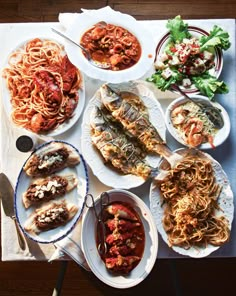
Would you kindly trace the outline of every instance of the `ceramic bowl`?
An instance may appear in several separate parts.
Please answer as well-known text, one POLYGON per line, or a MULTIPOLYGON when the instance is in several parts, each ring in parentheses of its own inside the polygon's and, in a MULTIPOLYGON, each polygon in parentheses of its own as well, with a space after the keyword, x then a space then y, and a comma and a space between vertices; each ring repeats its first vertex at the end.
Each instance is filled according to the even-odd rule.
MULTIPOLYGON (((196 95, 188 95, 192 98, 198 102, 199 102, 206 105, 212 105, 216 107, 221 110, 221 113, 224 121, 224 125, 222 129, 216 130, 214 135, 213 136, 213 147, 209 142, 203 143, 197 146, 200 149, 211 149, 220 145, 228 138, 230 131, 230 120, 227 111, 218 103, 214 102, 210 102, 208 98, 204 96, 194 94, 196 95)), ((165 113, 165 120, 167 128, 171 135, 180 143, 185 146, 192 147, 194 147, 186 143, 182 136, 180 132, 175 128, 171 119, 171 114, 174 109, 189 101, 187 98, 183 97, 179 97, 171 102, 168 106, 165 113)))
POLYGON ((72 63, 84 72, 89 77, 108 82, 117 83, 137 79, 143 76, 153 65, 155 54, 155 46, 151 34, 143 25, 138 22, 132 16, 115 11, 110 8, 105 8, 107 9, 95 10, 91 13, 86 11, 80 14, 78 14, 68 28, 67 35, 79 44, 83 34, 91 28, 97 23, 104 20, 108 24, 112 24, 126 29, 136 37, 141 45, 142 52, 140 58, 136 64, 127 69, 115 71, 97 68, 90 63, 84 55, 81 49, 77 47, 71 42, 65 41, 65 49, 72 63))

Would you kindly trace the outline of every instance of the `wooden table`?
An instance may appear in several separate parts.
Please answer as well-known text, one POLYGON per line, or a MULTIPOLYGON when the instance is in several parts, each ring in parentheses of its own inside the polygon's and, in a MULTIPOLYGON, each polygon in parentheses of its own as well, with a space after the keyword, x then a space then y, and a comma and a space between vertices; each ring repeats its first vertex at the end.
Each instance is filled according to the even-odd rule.
MULTIPOLYGON (((119 290, 108 287, 96 278, 93 274, 80 269, 77 264, 73 262, 69 262, 69 266, 65 277, 62 294, 70 296, 77 295, 132 295, 149 294, 153 293, 161 295, 216 295, 229 294, 234 287, 235 269, 236 258, 218 259, 200 259, 196 260, 187 258, 189 259, 167 260, 162 259, 157 260, 154 268, 148 278, 138 286, 127 290, 119 290)), ((101 0, 99 1, 69 0, 65 1, 55 0, 23 0, 0 0, 0 20, 2 23, 23 22, 34 22, 57 21, 58 12, 71 12, 80 11, 80 8, 94 9, 109 5, 114 9, 126 13, 128 13, 140 20, 145 19, 166 19, 171 18, 180 13, 184 19, 232 18, 236 18, 236 1, 232 0, 207 1, 203 0, 193 1, 194 0, 150 1, 126 0, 106 1, 101 0)), ((57 276, 61 262, 54 262, 51 264, 44 262, 0 262, 0 296, 11 295, 51 295, 57 276)))

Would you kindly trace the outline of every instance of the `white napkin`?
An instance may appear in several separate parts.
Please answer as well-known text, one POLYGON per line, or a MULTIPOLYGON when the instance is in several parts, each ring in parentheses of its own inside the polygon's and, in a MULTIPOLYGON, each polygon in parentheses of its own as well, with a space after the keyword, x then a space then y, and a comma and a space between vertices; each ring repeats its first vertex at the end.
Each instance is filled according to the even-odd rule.
POLYGON ((90 269, 87 263, 82 250, 81 247, 81 230, 82 220, 80 219, 75 227, 71 233, 65 238, 55 243, 56 250, 49 260, 49 262, 60 258, 64 256, 64 253, 71 257, 74 261, 78 263, 80 266, 89 271, 90 269))

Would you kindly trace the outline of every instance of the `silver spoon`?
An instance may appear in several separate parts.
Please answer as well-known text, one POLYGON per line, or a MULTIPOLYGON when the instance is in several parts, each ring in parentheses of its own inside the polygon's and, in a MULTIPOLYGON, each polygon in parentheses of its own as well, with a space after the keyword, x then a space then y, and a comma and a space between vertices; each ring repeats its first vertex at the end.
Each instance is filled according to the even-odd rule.
POLYGON ((171 85, 172 89, 177 91, 185 97, 201 108, 202 111, 206 114, 209 119, 213 124, 215 128, 220 129, 224 126, 224 121, 221 112, 218 108, 211 105, 204 105, 198 102, 197 102, 186 94, 185 92, 181 90, 179 86, 175 84, 171 85))
MULTIPOLYGON (((104 63, 93 60, 91 55, 90 52, 81 45, 70 38, 69 37, 53 28, 51 28, 53 32, 54 32, 63 37, 67 40, 71 42, 75 45, 81 48, 85 54, 89 62, 94 66, 98 68, 105 69, 111 68, 109 67, 112 66, 108 63, 104 63)), ((102 26, 102 21, 101 24, 102 26)))

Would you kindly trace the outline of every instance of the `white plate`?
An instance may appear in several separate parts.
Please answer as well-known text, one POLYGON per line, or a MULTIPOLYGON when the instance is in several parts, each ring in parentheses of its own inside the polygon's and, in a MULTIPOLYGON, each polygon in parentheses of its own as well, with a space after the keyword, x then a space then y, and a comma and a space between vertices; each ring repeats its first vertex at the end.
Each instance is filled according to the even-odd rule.
MULTIPOLYGON (((122 201, 130 204, 138 214, 144 227, 145 235, 145 246, 142 258, 138 265, 127 275, 117 275, 108 271, 97 250, 96 241, 96 218, 92 209, 88 210, 83 217, 82 224, 82 230, 81 239, 82 247, 87 263, 94 274, 102 281, 108 285, 120 289, 133 287, 143 281, 151 271, 156 261, 158 249, 158 239, 156 226, 151 213, 149 209, 141 199, 132 193, 124 190, 114 189, 106 192, 108 192, 110 196, 110 201, 122 201)), ((97 198, 95 204, 98 212, 100 208, 97 198)))
POLYGON ((88 174, 86 165, 84 160, 82 156, 76 148, 70 144, 62 141, 52 141, 44 144, 37 148, 32 154, 36 154, 42 151, 46 147, 53 144, 53 142, 61 142, 73 148, 79 154, 80 158, 80 163, 74 167, 67 167, 56 174, 63 175, 73 173, 77 176, 78 184, 76 188, 75 188, 64 196, 57 199, 58 200, 62 200, 66 198, 66 202, 67 201, 76 205, 79 209, 75 216, 65 226, 61 226, 57 228, 34 235, 29 233, 24 230, 24 226, 25 222, 28 218, 34 211, 36 207, 31 207, 25 210, 22 200, 22 194, 27 190, 29 186, 33 181, 33 179, 25 174, 22 166, 22 168, 17 179, 17 182, 15 190, 15 211, 17 220, 22 230, 26 236, 35 241, 39 243, 53 243, 63 238, 68 235, 73 228, 80 217, 83 211, 85 195, 87 194, 88 190, 88 174))
MULTIPOLYGON (((220 210, 216 211, 216 215, 223 216, 228 220, 229 224, 229 228, 231 229, 233 219, 234 215, 234 196, 227 176, 219 163, 208 154, 198 151, 198 153, 202 153, 206 157, 210 159, 213 167, 217 183, 222 186, 222 190, 218 199, 218 205, 220 210)), ((165 205, 163 205, 163 199, 159 190, 157 186, 152 182, 150 190, 150 209, 155 220, 157 227, 158 231, 167 245, 168 245, 168 237, 163 227, 162 221, 164 212, 165 205)), ((195 258, 200 258, 205 257, 217 250, 220 246, 214 246, 209 244, 205 247, 192 247, 188 249, 185 249, 177 246, 173 246, 172 249, 176 252, 183 255, 188 256, 195 258)), ((188 149, 179 149, 178 151, 184 153, 188 149)), ((192 150, 194 154, 195 150, 192 150)))
POLYGON ((90 77, 104 81, 116 83, 137 79, 141 77, 150 69, 153 64, 155 53, 155 45, 151 33, 140 23, 135 20, 132 16, 115 11, 108 7, 97 10, 93 10, 92 13, 88 12, 77 14, 74 20, 70 25, 66 32, 68 36, 76 42, 79 43, 83 34, 95 24, 100 21, 104 21, 124 28, 136 36, 140 43, 142 48, 142 53, 138 62, 133 66, 125 70, 119 71, 115 71, 100 69, 91 65, 85 57, 80 48, 79 48, 70 42, 66 41, 65 49, 71 62, 90 77))
MULTIPOLYGON (((223 67, 223 54, 221 49, 215 46, 214 50, 215 60, 214 58, 215 66, 209 70, 209 74, 216 77, 217 78, 219 77, 223 67)), ((169 41, 169 39, 170 33, 168 32, 162 37, 157 46, 156 51, 156 61, 160 55, 164 52, 169 41)), ((199 38, 202 36, 208 36, 209 34, 208 32, 198 27, 192 26, 188 26, 188 30, 190 34, 194 37, 199 38)), ((200 92, 193 83, 189 88, 184 88, 184 87, 180 85, 181 89, 188 94, 196 94, 200 92)))
MULTIPOLYGON (((115 188, 130 189, 141 185, 146 181, 142 178, 131 174, 125 175, 120 174, 116 171, 105 165, 102 157, 92 142, 91 137, 90 118, 90 114, 94 106, 101 106, 100 91, 98 90, 88 104, 85 110, 83 118, 82 127, 81 146, 83 155, 86 161, 91 168, 95 176, 97 176, 100 181, 106 185, 115 188)), ((166 130, 163 112, 160 104, 154 94, 148 87, 148 83, 140 81, 134 81, 120 84, 112 86, 116 91, 128 91, 138 95, 143 101, 149 113, 149 119, 158 131, 163 140, 165 140, 165 134, 166 130)), ((146 158, 147 162, 154 168, 158 165, 160 158, 158 155, 148 155, 146 158)))
MULTIPOLYGON (((210 102, 208 98, 204 96, 198 95, 188 95, 192 98, 198 102, 208 105, 212 105, 220 110, 224 121, 224 125, 223 128, 219 129, 216 133, 213 138, 213 143, 215 147, 219 146, 220 145, 228 138, 230 131, 231 126, 229 117, 227 111, 218 103, 214 102, 210 102)), ((170 104, 167 108, 165 114, 165 120, 167 128, 170 133, 177 141, 183 145, 188 146, 185 142, 181 136, 181 135, 177 129, 173 126, 171 119, 171 114, 172 110, 176 108, 176 107, 189 101, 189 100, 184 97, 180 97, 171 102, 170 104)), ((213 148, 210 144, 209 142, 201 144, 197 147, 200 149, 211 149, 213 148)))
MULTIPOLYGON (((57 136, 65 132, 71 128, 77 121, 82 113, 85 103, 85 86, 83 74, 80 69, 80 73, 82 81, 81 83, 81 87, 78 91, 79 95, 79 98, 78 103, 75 109, 73 115, 74 113, 73 117, 66 121, 55 129, 46 133, 41 133, 36 135, 39 135, 51 137, 57 136)), ((11 97, 10 92, 7 86, 6 80, 2 76, 1 80, 1 84, 3 103, 5 109, 7 114, 11 120, 12 106, 10 100, 11 102, 11 97)), ((9 57, 12 53, 19 49, 24 47, 26 43, 33 39, 35 38, 31 38, 30 39, 23 41, 10 51, 9 57)), ((60 42, 55 39, 50 38, 40 37, 36 36, 38 37, 34 37, 37 38, 44 40, 51 40, 61 45, 60 42)), ((9 66, 8 61, 8 57, 4 64, 3 69, 9 66)), ((62 53, 64 55, 65 53, 66 52, 62 53)))

